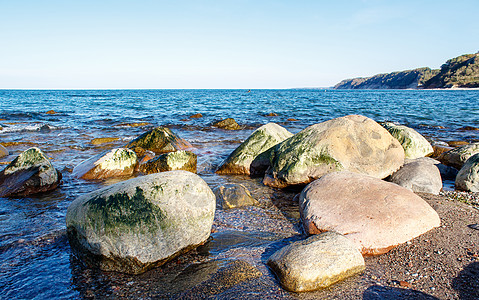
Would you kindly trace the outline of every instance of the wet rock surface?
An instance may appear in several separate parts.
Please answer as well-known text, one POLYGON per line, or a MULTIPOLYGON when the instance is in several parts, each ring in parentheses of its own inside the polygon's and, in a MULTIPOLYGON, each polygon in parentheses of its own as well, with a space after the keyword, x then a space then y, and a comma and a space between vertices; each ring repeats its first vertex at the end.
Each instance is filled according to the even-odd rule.
POLYGON ((12 197, 25 196, 33 194, 41 193, 53 190, 60 184, 62 177, 61 173, 55 169, 49 160, 41 150, 35 147, 33 147, 23 152, 12 161, 5 169, 0 172, 0 197, 12 197))
POLYGON ((215 196, 204 181, 197 175, 184 171, 172 171, 137 178, 115 184, 77 198, 68 208, 66 219, 68 235, 73 250, 90 265, 97 266, 103 270, 137 274, 159 265, 205 242, 210 234, 215 208, 215 196))
POLYGON ((195 153, 187 151, 176 151, 162 154, 154 158, 149 160, 143 164, 141 164, 139 170, 143 173, 150 174, 175 170, 182 170, 191 172, 196 174, 197 168, 197 156, 195 153))
POLYGON ((218 187, 213 190, 216 196, 217 201, 217 205, 223 209, 229 209, 241 207, 259 205, 258 201, 254 199, 251 195, 249 191, 244 185, 240 184, 227 184, 218 187))

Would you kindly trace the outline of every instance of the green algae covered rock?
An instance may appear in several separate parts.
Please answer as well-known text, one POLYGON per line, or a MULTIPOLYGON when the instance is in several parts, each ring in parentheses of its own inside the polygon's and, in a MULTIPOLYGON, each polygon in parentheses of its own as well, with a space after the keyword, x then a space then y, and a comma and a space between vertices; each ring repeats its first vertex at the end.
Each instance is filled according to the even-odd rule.
POLYGON ((350 115, 310 126, 274 147, 270 157, 271 165, 266 174, 263 181, 265 185, 282 188, 293 185, 304 185, 328 173, 343 170, 366 174, 378 178, 384 178, 396 171, 404 162, 404 150, 396 139, 389 134, 387 130, 371 119, 357 115, 350 115))
POLYGON ((479 152, 479 142, 475 142, 477 143, 473 143, 455 148, 449 151, 442 153, 437 159, 446 165, 451 166, 459 170, 460 170, 466 161, 473 155, 479 152))
POLYGON ((197 169, 197 155, 192 152, 186 151, 176 151, 159 155, 155 158, 148 161, 140 166, 140 171, 146 174, 151 174, 161 172, 176 170, 183 170, 191 172, 196 173, 197 169))
POLYGON ((137 138, 128 143, 125 147, 133 150, 140 156, 144 155, 145 150, 149 150, 159 154, 181 150, 185 150, 192 147, 190 143, 174 134, 170 129, 163 127, 158 127, 141 135, 137 138))
POLYGON ((135 152, 126 148, 116 148, 93 157, 81 163, 73 169, 72 176, 89 180, 99 180, 114 177, 129 176, 133 175, 135 168, 138 164, 137 156, 135 152))
POLYGON ((68 237, 74 253, 91 266, 97 266, 103 270, 137 274, 159 265, 205 242, 210 234, 215 211, 215 196, 206 183, 198 175, 184 171, 170 171, 136 178, 115 184, 79 197, 69 205, 66 218, 68 237))
POLYGON ((211 126, 227 130, 237 130, 241 129, 241 126, 232 118, 228 118, 226 119, 214 122, 211 126))
POLYGON ((469 157, 463 166, 459 171, 456 177, 455 185, 457 189, 465 191, 474 192, 479 192, 479 153, 469 157))
POLYGON ((237 148, 231 153, 225 161, 221 164, 216 173, 221 174, 245 174, 250 175, 250 170, 251 164, 256 157, 262 153, 293 135, 293 134, 288 131, 284 128, 274 123, 269 123, 262 126, 257 129, 237 148))
POLYGON ((38 193, 50 191, 54 189, 60 184, 62 177, 61 173, 55 169, 51 163, 45 155, 39 148, 33 147, 23 152, 12 161, 4 170, 0 172, 0 197, 19 196, 25 196, 38 193))
POLYGON ((423 136, 413 129, 406 126, 401 125, 397 125, 393 123, 389 122, 385 122, 381 124, 381 125, 388 130, 390 134, 398 140, 403 148, 405 153, 405 158, 409 159, 413 159, 426 156, 430 154, 434 153, 433 147, 431 145, 423 136))
POLYGON ((276 274, 281 284, 286 290, 294 292, 303 292, 312 291, 327 287, 337 282, 361 272, 365 269, 365 263, 363 257, 354 243, 344 236, 334 232, 327 232, 321 234, 312 236, 307 239, 295 242, 284 247, 275 253, 269 258, 267 263, 276 274))

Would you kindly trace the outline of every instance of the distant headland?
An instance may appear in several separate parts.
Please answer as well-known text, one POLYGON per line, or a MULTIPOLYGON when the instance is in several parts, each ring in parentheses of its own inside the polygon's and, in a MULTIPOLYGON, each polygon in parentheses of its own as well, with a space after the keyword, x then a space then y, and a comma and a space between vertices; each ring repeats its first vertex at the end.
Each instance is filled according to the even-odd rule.
POLYGON ((334 86, 334 89, 441 89, 464 88, 479 88, 479 52, 475 54, 466 54, 450 59, 438 69, 431 69, 427 67, 389 73, 375 75, 370 77, 347 79, 342 81, 334 86))

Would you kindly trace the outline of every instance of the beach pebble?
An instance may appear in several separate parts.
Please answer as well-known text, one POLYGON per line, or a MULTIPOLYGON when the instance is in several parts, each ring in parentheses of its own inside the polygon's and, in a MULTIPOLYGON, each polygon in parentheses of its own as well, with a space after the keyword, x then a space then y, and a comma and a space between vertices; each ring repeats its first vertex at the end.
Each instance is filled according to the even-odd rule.
POLYGON ((227 184, 218 187, 213 190, 216 196, 218 206, 224 209, 228 209, 241 207, 248 206, 254 206, 260 203, 252 197, 248 189, 244 185, 240 184, 227 184))
POLYGON ((409 190, 395 184, 383 181, 373 177, 345 171, 328 174, 308 185, 302 192, 300 196, 300 211, 304 229, 307 234, 316 234, 326 231, 335 231, 344 235, 353 241, 364 255, 375 255, 385 253, 396 246, 406 242, 440 225, 439 215, 421 198, 409 190))
POLYGON ((5 169, 0 172, 0 197, 19 196, 25 196, 38 193, 50 191, 56 188, 60 184, 62 177, 61 173, 55 169, 47 157, 39 148, 33 147, 23 152, 12 161, 5 169))
POLYGON ((259 160, 257 160, 253 166, 252 163, 256 158, 264 152, 293 135, 283 127, 274 123, 269 123, 258 128, 239 146, 223 161, 215 173, 222 174, 243 174, 250 175, 250 172, 256 175, 261 174, 262 176, 269 165, 269 158, 266 156, 266 164, 259 160))
POLYGON ((420 134, 415 130, 406 126, 401 125, 397 125, 390 122, 386 122, 381 124, 383 127, 387 129, 389 133, 399 141, 404 150, 405 154, 405 158, 413 159, 426 156, 430 154, 435 153, 430 143, 420 134))
POLYGON ((125 148, 117 148, 102 153, 84 161, 78 165, 73 169, 72 174, 75 177, 90 180, 99 180, 113 177, 128 176, 133 174, 138 163, 137 155, 132 150, 125 148))
POLYGON ((388 131, 371 119, 360 115, 349 115, 310 126, 274 147, 270 156, 271 166, 266 173, 263 181, 264 185, 281 188, 293 185, 304 185, 328 173, 343 170, 347 170, 368 175, 379 178, 384 178, 400 168, 404 162, 404 151, 397 139, 390 135, 388 131))
POLYGON ((133 274, 141 273, 153 267, 158 266, 186 251, 196 247, 207 240, 211 232, 215 210, 215 196, 206 183, 198 175, 185 171, 169 171, 140 177, 121 182, 81 196, 72 202, 67 211, 66 220, 68 237, 73 251, 88 264, 106 271, 115 271, 133 274))
POLYGON ((140 165, 139 170, 143 173, 147 174, 151 174, 155 173, 176 170, 183 170, 191 172, 196 173, 197 169, 197 156, 195 153, 188 151, 177 151, 161 154, 154 158, 149 160, 143 164, 140 165))
POLYGON ((305 240, 295 242, 284 247, 276 252, 268 259, 267 264, 277 276, 281 284, 286 290, 294 292, 300 292, 313 291, 318 289, 325 288, 337 282, 361 272, 365 269, 365 263, 363 257, 354 244, 344 236, 334 232, 328 232, 310 237, 305 240))

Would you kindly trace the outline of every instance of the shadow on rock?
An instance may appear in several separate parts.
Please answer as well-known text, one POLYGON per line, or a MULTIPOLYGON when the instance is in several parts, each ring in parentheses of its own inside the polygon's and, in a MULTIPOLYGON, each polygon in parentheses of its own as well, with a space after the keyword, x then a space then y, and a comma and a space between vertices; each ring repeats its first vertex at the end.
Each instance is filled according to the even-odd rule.
POLYGON ((452 287, 456 290, 459 295, 459 298, 463 300, 475 299, 479 299, 479 262, 473 262, 465 267, 459 274, 456 278, 453 279, 452 283, 452 287))
POLYGON ((377 285, 373 285, 368 288, 363 294, 363 300, 393 300, 410 299, 439 300, 438 298, 416 290, 398 288, 381 286, 377 285))

